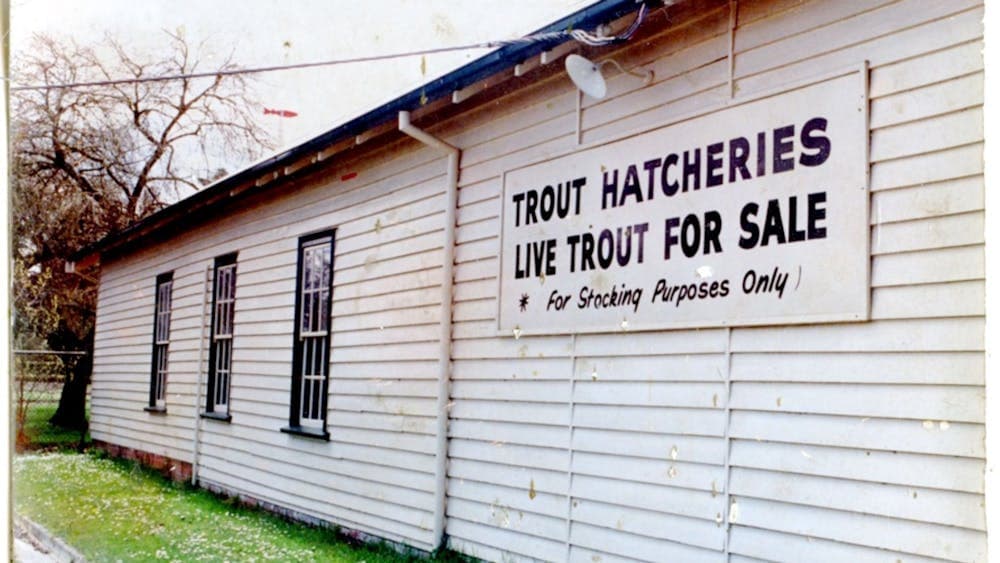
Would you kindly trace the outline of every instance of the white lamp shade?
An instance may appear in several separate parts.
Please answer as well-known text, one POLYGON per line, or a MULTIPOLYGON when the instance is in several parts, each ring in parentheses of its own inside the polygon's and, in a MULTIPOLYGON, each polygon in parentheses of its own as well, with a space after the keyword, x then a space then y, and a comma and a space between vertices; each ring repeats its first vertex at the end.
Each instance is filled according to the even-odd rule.
POLYGON ((575 54, 571 54, 566 57, 565 64, 567 72, 575 85, 583 92, 592 98, 599 99, 603 98, 607 92, 607 86, 598 66, 591 61, 581 56, 575 54))

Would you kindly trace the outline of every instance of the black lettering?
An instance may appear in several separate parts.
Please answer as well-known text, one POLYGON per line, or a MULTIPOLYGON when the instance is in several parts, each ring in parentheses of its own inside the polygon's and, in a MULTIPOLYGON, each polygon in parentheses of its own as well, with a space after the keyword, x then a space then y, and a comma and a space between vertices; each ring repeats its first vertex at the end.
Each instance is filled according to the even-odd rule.
POLYGON ((575 208, 574 215, 580 215, 581 189, 586 183, 586 177, 576 178, 578 179, 573 180, 572 185, 575 191, 576 198, 575 199, 575 208))
POLYGON ((527 192, 526 203, 526 224, 529 225, 538 221, 536 210, 538 202, 538 196, 537 191, 531 190, 527 192))
POLYGON ((665 219, 664 240, 664 260, 670 260, 670 250, 673 245, 677 244, 678 240, 677 235, 672 231, 680 225, 680 218, 676 217, 665 219))
POLYGON ((797 215, 798 211, 797 204, 797 197, 792 195, 789 199, 789 204, 788 239, 789 242, 798 242, 806 239, 806 233, 803 229, 798 229, 798 219, 797 215))
POLYGON ((757 136, 757 172, 756 176, 759 177, 766 175, 766 133, 760 132, 757 136))
POLYGON ((749 142, 745 137, 738 137, 730 140, 729 145, 729 167, 728 181, 731 183, 736 181, 736 174, 738 169, 741 179, 751 179, 751 174, 746 164, 750 153, 749 142))
POLYGON ((683 184, 682 191, 686 192, 690 189, 696 190, 700 189, 700 173, 701 149, 699 148, 693 150, 693 160, 689 160, 688 156, 692 151, 685 151, 683 154, 683 184), (689 179, 693 176, 693 182, 689 183, 689 179))
POLYGON ((521 210, 521 204, 525 197, 524 191, 523 193, 514 194, 512 198, 515 205, 515 227, 520 226, 521 210))
POLYGON ((614 238, 611 231, 609 229, 605 229, 600 233, 597 247, 598 253, 598 262, 602 270, 603 269, 607 269, 612 263, 614 256, 614 238))
POLYGON ((724 149, 724 144, 720 142, 711 144, 706 147, 706 187, 714 187, 722 184, 724 180, 724 176, 722 172, 722 160, 721 155, 724 149))
POLYGON ((701 229, 697 216, 693 214, 689 214, 684 218, 681 229, 681 242, 682 250, 687 257, 693 257, 699 250, 701 235, 701 229), (689 237, 689 232, 692 233, 689 237))
POLYGON ((546 222, 551 219, 555 208, 555 189, 550 185, 543 187, 540 199, 540 213, 542 222, 546 222))
POLYGON ((759 210, 759 206, 752 202, 745 205, 742 210, 740 218, 741 228, 746 234, 739 239, 739 246, 744 249, 751 249, 757 246, 760 234, 758 226, 753 220, 759 210))
POLYGON ((640 187, 640 183, 636 166, 635 164, 629 166, 626 172, 624 183, 618 204, 620 206, 625 204, 627 197, 631 196, 635 197, 637 203, 643 202, 643 197, 640 187))
POLYGON ((618 227, 617 232, 617 251, 616 255, 618 265, 623 267, 628 264, 631 256, 632 240, 632 228, 630 227, 624 231, 621 227, 618 227))
POLYGON ((617 202, 618 178, 618 169, 612 170, 613 174, 611 181, 609 182, 608 171, 604 171, 603 178, 602 209, 607 209, 610 197, 610 205, 612 208, 616 206, 617 202))
POLYGON ((581 271, 596 269, 593 257, 594 247, 594 236, 590 233, 584 233, 582 236, 581 251, 581 271))
POLYGON ((824 118, 817 117, 809 120, 804 124, 800 136, 801 143, 804 149, 816 150, 812 153, 807 153, 803 151, 799 158, 799 163, 806 166, 818 166, 822 164, 829 158, 831 151, 831 141, 826 135, 813 135, 814 131, 826 132, 827 120, 824 118))
POLYGON ((784 244, 786 241, 779 200, 775 199, 768 200, 768 206, 766 214, 764 227, 762 236, 760 246, 767 246, 772 237, 776 237, 778 244, 784 244))
POLYGON ((659 158, 648 160, 643 163, 643 168, 648 172, 647 199, 653 199, 655 191, 655 171, 663 164, 659 158))
POLYGON ((648 223, 633 225, 633 231, 637 236, 638 240, 637 263, 643 263, 644 259, 644 236, 648 229, 649 228, 648 223))
POLYGON ((576 254, 576 246, 580 240, 580 235, 571 235, 567 237, 567 244, 569 245, 570 249, 569 253, 570 257, 570 272, 572 273, 576 271, 576 266, 575 262, 576 254))
POLYGON ((773 132, 773 172, 777 173, 794 170, 794 158, 784 158, 784 155, 791 153, 794 148, 794 143, 788 139, 794 136, 794 124, 777 128, 773 132))
POLYGON ((714 210, 705 211, 704 242, 704 254, 709 254, 713 252, 720 253, 722 252, 720 240, 719 241, 722 225, 722 221, 720 213, 714 210))
POLYGON ((826 192, 818 192, 807 195, 808 209, 808 214, 807 231, 809 239, 826 238, 827 233, 827 229, 818 225, 818 222, 826 219, 826 209, 819 206, 826 202, 826 192))
POLYGON ((679 189, 679 182, 675 180, 672 182, 668 181, 668 172, 671 166, 676 167, 679 159, 677 154, 671 153, 664 160, 664 165, 661 172, 661 189, 666 196, 672 196, 676 194, 679 189))

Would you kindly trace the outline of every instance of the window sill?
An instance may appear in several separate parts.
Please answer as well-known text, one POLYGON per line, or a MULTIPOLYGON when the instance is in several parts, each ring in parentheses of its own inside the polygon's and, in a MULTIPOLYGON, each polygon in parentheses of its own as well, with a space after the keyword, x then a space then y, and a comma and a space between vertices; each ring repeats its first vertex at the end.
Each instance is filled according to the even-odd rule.
POLYGON ((167 411, 165 406, 146 406, 143 410, 151 414, 166 415, 167 411))
POLYGON ((280 429, 281 432, 315 439, 319 439, 329 441, 330 434, 322 429, 299 426, 288 426, 280 429))
POLYGON ((200 418, 216 420, 224 422, 230 422, 232 418, 231 414, 226 413, 206 412, 200 412, 200 418))

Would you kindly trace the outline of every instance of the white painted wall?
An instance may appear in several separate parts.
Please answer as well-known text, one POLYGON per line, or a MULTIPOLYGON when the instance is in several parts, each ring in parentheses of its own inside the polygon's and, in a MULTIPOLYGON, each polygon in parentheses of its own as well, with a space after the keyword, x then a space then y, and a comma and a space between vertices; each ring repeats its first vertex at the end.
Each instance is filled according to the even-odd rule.
MULTIPOLYGON (((984 560, 984 328, 982 5, 977 1, 867 0, 855 2, 739 1, 734 38, 733 81, 736 99, 870 61, 872 317, 870 323, 543 336, 496 336, 501 173, 513 167, 576 147, 576 93, 562 74, 447 121, 431 131, 463 150, 458 215, 447 531, 453 547, 489 560, 720 560, 727 551, 734 560, 984 560)), ((445 160, 407 140, 366 157, 351 157, 270 196, 256 198, 217 221, 103 266, 95 364, 92 432, 96 439, 190 460, 203 273, 215 256, 239 250, 231 422, 203 421, 202 479, 336 523, 425 548, 430 547, 436 335, 445 160), (298 235, 336 226, 329 443, 282 434, 288 411, 296 246, 298 235), (167 416, 146 414, 154 276, 170 269, 176 273, 167 416)), ((632 43, 615 55, 623 64, 653 68, 657 79, 648 88, 629 76, 611 76, 607 99, 583 101, 582 142, 607 140, 730 100, 729 2, 694 0, 674 6, 657 37, 632 43)))

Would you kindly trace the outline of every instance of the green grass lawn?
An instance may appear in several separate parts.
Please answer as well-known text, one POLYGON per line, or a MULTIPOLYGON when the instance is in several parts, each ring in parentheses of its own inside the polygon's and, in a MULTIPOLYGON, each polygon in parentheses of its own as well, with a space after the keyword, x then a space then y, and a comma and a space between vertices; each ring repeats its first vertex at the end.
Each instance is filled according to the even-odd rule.
MULTIPOLYGON (((76 448, 80 443, 81 435, 79 431, 65 429, 49 424, 49 420, 57 410, 57 402, 33 404, 28 408, 24 427, 25 436, 28 441, 29 447, 33 449, 49 449, 76 448)), ((85 444, 89 439, 89 433, 85 437, 85 444)))
MULTIPOLYGON (((285 521, 270 514, 237 506, 202 490, 171 482, 130 462, 104 458, 97 455, 64 452, 18 456, 13 459, 15 512, 37 522, 81 552, 90 561, 349 561, 379 562, 420 561, 416 556, 403 556, 386 547, 353 546, 342 541, 333 530, 313 528, 285 521)), ((457 555, 447 553, 435 560, 461 561, 457 555)))

